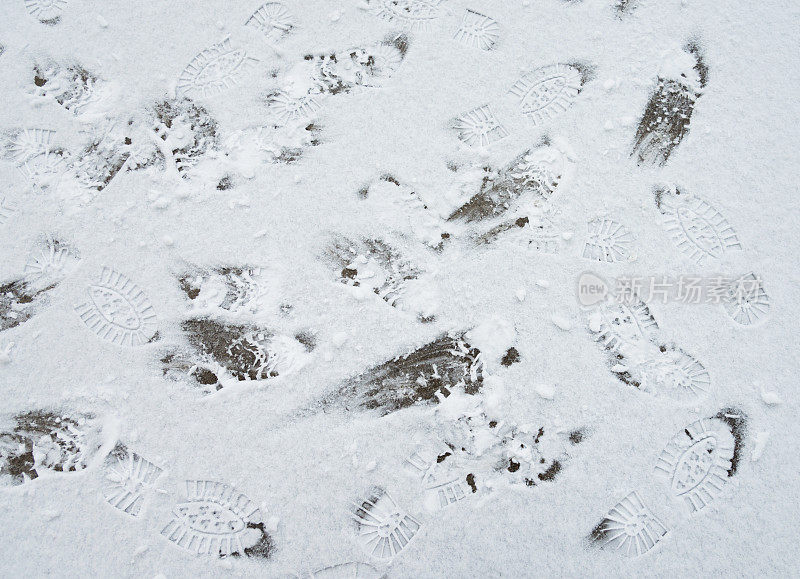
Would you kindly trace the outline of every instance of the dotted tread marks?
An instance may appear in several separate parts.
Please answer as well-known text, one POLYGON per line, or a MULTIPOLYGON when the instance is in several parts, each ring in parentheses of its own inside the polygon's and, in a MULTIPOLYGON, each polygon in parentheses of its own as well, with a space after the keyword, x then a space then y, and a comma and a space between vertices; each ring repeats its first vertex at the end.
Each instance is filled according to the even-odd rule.
POLYGON ((426 30, 430 29, 434 23, 444 13, 441 6, 442 0, 371 0, 370 5, 372 5, 376 14, 391 23, 398 23, 404 26, 408 31, 426 30))
POLYGON ((537 69, 522 76, 512 87, 509 92, 518 99, 518 103, 522 113, 533 121, 535 125, 539 125, 570 108, 590 76, 588 67, 581 66, 574 64, 554 64, 537 69))
POLYGON ((85 325, 101 338, 117 345, 130 346, 138 346, 148 342, 156 335, 157 319, 150 300, 141 288, 124 275, 108 267, 103 267, 98 284, 88 286, 86 292, 89 300, 73 307, 85 325))
POLYGON ((180 95, 192 98, 197 96, 204 97, 221 93, 239 84, 240 79, 257 61, 242 50, 233 48, 230 39, 226 38, 222 42, 215 44, 199 53, 185 68, 178 79, 177 90, 180 95))
POLYGON ((173 518, 161 531, 162 535, 179 547, 194 553, 221 557, 238 556, 269 558, 274 550, 274 544, 271 536, 266 532, 260 509, 245 496, 226 484, 211 481, 191 480, 186 482, 187 500, 176 505, 173 510, 173 518))
POLYGON ((656 204, 663 217, 664 226, 679 250, 699 264, 703 264, 708 261, 721 258, 724 252, 743 249, 737 235, 726 219, 713 207, 702 199, 686 193, 677 187, 658 187, 655 191, 656 204))

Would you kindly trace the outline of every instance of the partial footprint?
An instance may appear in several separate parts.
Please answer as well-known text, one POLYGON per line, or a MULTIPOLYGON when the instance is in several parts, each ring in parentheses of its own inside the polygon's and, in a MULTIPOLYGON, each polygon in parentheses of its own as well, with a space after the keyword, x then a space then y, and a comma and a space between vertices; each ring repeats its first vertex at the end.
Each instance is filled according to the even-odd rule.
POLYGON ((603 519, 592 532, 590 536, 591 541, 606 549, 620 551, 624 556, 632 557, 644 554, 650 550, 667 534, 668 530, 660 520, 646 507, 638 493, 634 490, 610 510, 603 519))
POLYGON ((108 504, 133 517, 139 516, 147 500, 149 494, 154 491, 154 486, 164 470, 130 450, 123 443, 118 443, 107 457, 103 465, 103 496, 108 504))
POLYGON ((510 133, 496 118, 489 104, 478 107, 461 114, 452 121, 453 128, 457 133, 458 138, 467 145, 471 147, 483 148, 495 143, 507 137, 510 133))
POLYGON ((67 0, 25 0, 25 5, 29 13, 43 24, 54 26, 59 23, 64 9, 68 4, 67 0))
POLYGON ((263 328, 222 322, 209 318, 195 318, 183 322, 181 326, 187 337, 190 348, 171 351, 161 359, 164 375, 175 379, 192 378, 208 394, 243 381, 258 381, 271 379, 290 374, 305 366, 309 359, 309 350, 314 348, 313 342, 270 332, 263 328))
POLYGON ((595 218, 587 223, 588 235, 584 248, 582 256, 587 259, 604 262, 619 262, 628 261, 631 256, 633 237, 626 227, 615 221, 605 218, 595 218))
POLYGON ((94 414, 68 411, 34 410, 10 417, 0 433, 0 485, 15 486, 49 474, 82 471, 95 463, 102 454, 101 450, 105 442, 103 423, 94 414))
POLYGON ((437 20, 446 14, 441 0, 367 0, 368 5, 376 15, 393 24, 399 24, 409 31, 426 31, 432 29, 437 20))
POLYGON ((180 287, 191 302, 193 309, 203 311, 217 311, 222 310, 233 313, 241 313, 256 314, 263 309, 268 299, 274 292, 274 278, 261 268, 243 267, 220 267, 209 269, 195 268, 179 277, 180 287))
POLYGON ((327 249, 326 257, 332 264, 340 282, 352 287, 357 297, 374 294, 393 307, 414 314, 421 322, 429 322, 435 320, 435 313, 439 302, 435 288, 424 270, 413 263, 394 247, 382 239, 353 239, 339 236, 333 239, 327 249))
POLYGON ((490 17, 473 10, 467 9, 464 14, 461 24, 454 34, 454 39, 463 44, 469 47, 485 50, 491 50, 499 40, 500 34, 500 27, 496 20, 490 17))
POLYGON ((280 2, 267 2, 257 9, 248 19, 245 24, 261 31, 268 42, 276 42, 294 30, 295 26, 295 21, 294 17, 286 6, 280 2))
POLYGON ((764 287, 762 279, 754 273, 750 273, 731 281, 722 288, 722 305, 729 316, 737 323, 743 326, 753 325, 764 319, 771 309, 771 300, 764 287))

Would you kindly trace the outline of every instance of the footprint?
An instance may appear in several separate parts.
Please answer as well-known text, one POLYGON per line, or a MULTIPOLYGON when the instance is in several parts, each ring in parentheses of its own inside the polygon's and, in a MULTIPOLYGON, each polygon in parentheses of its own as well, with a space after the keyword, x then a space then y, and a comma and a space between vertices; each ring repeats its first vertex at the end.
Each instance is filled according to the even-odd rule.
POLYGON ((37 242, 29 255, 24 270, 27 279, 38 282, 57 282, 76 270, 81 260, 79 252, 71 245, 55 237, 47 236, 37 242))
POLYGON ((486 147, 507 137, 510 133, 496 118, 489 105, 483 105, 457 116, 451 124, 457 132, 459 140, 471 147, 486 147))
POLYGON ((369 369, 350 380, 330 398, 324 401, 323 406, 343 406, 347 409, 357 409, 375 411, 381 416, 418 404, 435 404, 448 396, 456 388, 470 395, 478 393, 483 385, 483 363, 480 351, 468 344, 463 333, 454 336, 444 335, 417 349, 369 369))
POLYGON ((43 286, 22 278, 0 285, 0 331, 4 331, 17 326, 29 320, 43 307, 48 303, 48 292, 55 288, 57 284, 43 286))
POLYGON ((584 86, 593 76, 592 67, 584 64, 571 63, 569 64, 555 64, 542 67, 525 74, 514 83, 509 93, 517 98, 520 111, 536 125, 540 125, 571 107, 584 86))
POLYGON ((196 166, 216 153, 221 147, 218 131, 218 124, 205 108, 188 99, 178 99, 166 100, 156 104, 153 109, 153 126, 151 138, 163 161, 168 176, 188 178, 196 166))
POLYGON ((638 296, 634 296, 624 302, 613 301, 599 305, 589 316, 589 329, 595 335, 595 339, 603 344, 606 349, 616 351, 627 345, 633 346, 639 343, 655 340, 658 334, 658 325, 649 308, 638 296))
POLYGON ((172 519, 162 530, 160 534, 181 548, 199 555, 212 555, 220 557, 241 556, 269 559, 275 547, 272 537, 266 532, 260 509, 252 501, 229 485, 213 481, 189 480, 186 484, 187 500, 176 505, 172 512, 172 519))
POLYGON ((209 47, 195 56, 182 72, 177 82, 177 91, 179 95, 191 98, 200 97, 206 97, 221 93, 238 85, 240 80, 259 60, 250 57, 241 49, 233 48, 229 37, 222 41, 209 47))
POLYGON ((743 419, 738 413, 729 419, 724 411, 721 417, 702 419, 691 424, 683 431, 675 435, 660 455, 656 467, 656 473, 665 480, 674 495, 683 501, 688 509, 693 513, 705 507, 721 494, 729 478, 735 472, 734 453, 738 464, 740 439, 738 443, 733 433, 743 419))
POLYGON ((359 562, 349 562, 322 568, 299 577, 303 579, 380 579, 386 576, 370 564, 359 562))
POLYGON ((164 375, 170 377, 190 376, 209 393, 223 388, 227 383, 232 384, 237 382, 266 380, 293 373, 303 367, 308 361, 309 351, 307 345, 295 338, 274 334, 262 328, 218 322, 209 318, 195 318, 183 322, 181 326, 187 337, 191 347, 189 351, 172 351, 161 359, 164 375))
POLYGON ((367 498, 359 503, 353 505, 353 516, 356 523, 357 533, 357 540, 366 553, 379 560, 391 560, 401 552, 417 534, 421 527, 421 523, 400 508, 385 490, 379 487, 374 487, 370 492, 367 498))
POLYGON ((664 226, 678 248, 697 263, 702 265, 712 260, 721 258, 726 251, 743 249, 736 234, 725 218, 708 203, 697 197, 687 193, 676 186, 670 187, 661 186, 655 189, 656 204, 664 219, 664 226))
POLYGON ((633 237, 627 228, 615 221, 605 218, 595 218, 587 223, 588 235, 584 248, 582 256, 593 261, 612 262, 628 261, 631 256, 631 249, 633 237))
POLYGON ((44 192, 57 188, 67 168, 67 155, 65 150, 54 145, 55 131, 47 129, 25 129, 14 134, 7 145, 8 154, 19 170, 31 183, 36 190, 44 192))
POLYGON ((293 67, 285 76, 292 81, 293 85, 289 91, 293 96, 346 94, 358 87, 379 87, 384 85, 398 69, 404 60, 410 43, 406 35, 388 36, 385 40, 367 46, 357 47, 338 52, 306 55, 303 62, 293 67))
POLYGON ((293 16, 285 5, 279 2, 267 2, 257 9, 248 19, 244 24, 253 27, 261 31, 268 42, 276 42, 294 30, 295 26, 295 21, 293 16))
POLYGON ((624 349, 618 354, 612 369, 622 381, 641 390, 658 395, 667 395, 676 399, 690 399, 703 396, 709 391, 711 380, 708 372, 699 361, 675 346, 669 347, 662 345, 658 348, 649 348, 646 354, 642 352, 640 356, 626 354, 624 349))
POLYGON ((612 508, 592 532, 589 539, 604 549, 616 550, 629 557, 641 555, 652 549, 667 534, 668 530, 660 520, 652 514, 642 501, 638 493, 633 491, 612 508))
POLYGON ((51 25, 55 25, 59 23, 63 11, 67 4, 67 0, 25 0, 25 5, 29 13, 43 24, 51 25))
POLYGON ((438 301, 434 287, 429 283, 424 270, 415 265, 396 249, 381 239, 355 239, 339 236, 333 239, 327 249, 326 257, 334 267, 341 283, 352 287, 357 297, 374 294, 392 307, 415 314, 419 321, 428 322, 435 320, 435 311, 438 301))
MULTIPOLYGON (((691 424, 672 438, 659 456, 654 471, 655 476, 676 500, 685 513, 690 517, 721 496, 730 478, 736 474, 746 433, 747 417, 739 410, 725 407, 712 417, 701 419, 691 424)), ((638 492, 634 491, 614 507, 590 534, 590 540, 603 548, 618 550, 628 556, 642 555, 649 551, 667 534, 668 530, 658 517, 648 508, 638 492)), ((665 504, 663 508, 668 509, 675 505, 665 504)))
POLYGON ((103 267, 98 283, 87 287, 87 301, 73 307, 85 325, 101 338, 117 345, 128 346, 139 346, 152 340, 156 334, 157 320, 152 304, 143 290, 124 275, 108 267, 103 267))
POLYGON ((639 166, 645 164, 663 166, 688 132, 696 100, 700 97, 708 79, 708 71, 699 44, 690 41, 684 48, 683 52, 673 56, 665 65, 671 72, 659 75, 657 84, 650 97, 637 129, 631 155, 635 157, 639 166), (676 72, 676 65, 680 68, 681 72, 676 72))
POLYGON ((118 127, 110 126, 98 135, 93 136, 74 157, 68 171, 68 176, 72 179, 81 187, 91 192, 84 193, 84 197, 93 196, 105 189, 110 183, 125 167, 134 150, 131 144, 131 139, 118 127))
POLYGON ((657 396, 662 395, 685 402, 692 402, 708 393, 711 386, 710 376, 703 364, 677 346, 662 343, 659 328, 647 305, 634 295, 628 302, 613 301, 599 305, 589 316, 589 329, 597 341, 603 344, 608 354, 610 369, 621 382, 657 396))
POLYGON ((52 473, 78 472, 88 468, 100 456, 103 443, 103 425, 94 414, 66 411, 35 410, 15 415, 10 420, 10 426, 0 432, 0 485, 15 486, 52 473))
POLYGON ((426 31, 432 29, 434 24, 444 13, 444 9, 441 5, 442 0, 367 0, 367 4, 375 14, 388 22, 401 25, 408 31, 426 31))
POLYGON ((267 103, 273 120, 276 127, 282 127, 288 125, 293 125, 299 123, 307 123, 314 119, 321 106, 318 101, 311 96, 302 96, 296 97, 282 90, 278 90, 267 95, 267 103))
POLYGON ((154 490, 154 486, 162 473, 162 469, 134 452, 130 451, 125 445, 118 442, 103 464, 104 476, 102 493, 105 500, 112 506, 133 517, 137 517, 141 513, 148 494, 154 490))
POLYGON ((737 323, 744 326, 753 325, 766 317, 771 308, 771 300, 764 288, 763 282, 759 276, 753 273, 749 273, 729 283, 723 288, 722 305, 729 316, 737 323))
POLYGON ((63 66, 51 62, 49 66, 35 65, 33 81, 35 86, 33 92, 35 96, 54 101, 62 107, 77 116, 92 115, 99 113, 104 103, 112 94, 112 88, 94 74, 78 64, 63 66))
POLYGON ((500 38, 500 27, 496 20, 490 17, 475 11, 467 9, 464 14, 461 24, 455 33, 453 38, 457 41, 469 47, 485 50, 491 50, 500 38))
POLYGON ((222 310, 233 313, 246 312, 253 315, 263 309, 266 299, 271 293, 271 280, 262 268, 240 267, 218 267, 211 269, 192 268, 190 272, 183 275, 179 278, 180 287, 192 304, 193 309, 204 310, 222 310))
POLYGON ((438 214, 433 211, 412 185, 401 181, 392 174, 384 173, 377 179, 362 187, 358 192, 359 196, 376 216, 390 213, 400 217, 399 221, 403 223, 404 227, 398 229, 397 233, 402 236, 410 235, 434 250, 441 250, 450 235, 446 230, 444 224, 438 214))
POLYGON ((468 498, 474 493, 467 480, 467 476, 474 476, 454 466, 454 460, 446 461, 452 454, 451 450, 445 445, 441 445, 436 449, 421 449, 413 453, 405 460, 405 464, 421 482, 425 497, 424 504, 428 511, 433 511, 444 508, 450 505, 468 498))
POLYGON ((528 204, 538 207, 544 206, 553 196, 567 171, 567 159, 563 152, 544 141, 541 145, 524 151, 506 166, 499 170, 485 169, 480 190, 465 203, 451 213, 447 220, 468 223, 490 219, 501 216, 515 208, 515 204, 523 200, 528 204))

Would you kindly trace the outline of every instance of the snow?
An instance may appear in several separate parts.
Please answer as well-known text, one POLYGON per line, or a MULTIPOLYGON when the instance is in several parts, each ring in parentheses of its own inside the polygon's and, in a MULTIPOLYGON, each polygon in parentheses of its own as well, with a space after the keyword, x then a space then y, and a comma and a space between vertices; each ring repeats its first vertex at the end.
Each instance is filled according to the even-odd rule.
POLYGON ((407 0, 431 19, 409 23, 382 0, 228 3, 197 1, 6 0, 0 7, 0 410, 0 574, 7 576, 382 576, 395 577, 793 575, 798 567, 797 345, 800 287, 796 154, 798 9, 779 2, 729 4, 689 2, 407 0), (745 307, 642 298, 649 314, 577 300, 578 279, 612 282, 622 277, 738 276, 759 275, 765 291, 745 307), (667 531, 652 548, 632 557, 602 529, 617 505, 635 507, 638 499, 667 531), (660 130, 688 128, 666 157, 633 154, 635 136, 660 79, 683 100, 653 107, 665 118, 691 104, 691 119, 650 119, 660 130), (249 552, 194 554, 178 535, 195 533, 185 516, 204 501, 220 507, 221 526, 249 552), (408 543, 388 556, 372 549, 359 508, 365 501, 407 523, 408 543), (544 70, 565 75, 553 106, 509 92, 544 70), (686 473, 710 464, 711 500, 697 511, 686 473))

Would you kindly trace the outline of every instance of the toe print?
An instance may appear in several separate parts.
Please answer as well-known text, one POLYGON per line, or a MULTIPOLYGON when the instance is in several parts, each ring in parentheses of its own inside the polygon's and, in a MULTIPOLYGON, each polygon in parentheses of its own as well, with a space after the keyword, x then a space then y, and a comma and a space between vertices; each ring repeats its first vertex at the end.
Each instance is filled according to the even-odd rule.
POLYGON ((496 20, 492 18, 471 10, 467 10, 464 15, 462 22, 460 26, 454 35, 454 39, 468 46, 485 50, 489 50, 493 48, 500 36, 500 27, 496 20))
POLYGON ((261 31, 269 42, 275 42, 291 32, 295 26, 293 16, 285 5, 279 2, 267 2, 260 7, 246 22, 246 26, 251 26, 261 31))
POLYGON ((618 550, 623 554, 630 557, 641 555, 652 549, 667 533, 667 529, 649 510, 643 503, 638 493, 632 492, 615 506, 592 532, 591 539, 599 544, 603 549, 618 550))
POLYGON ((594 261, 611 262, 628 261, 634 236, 622 225, 612 220, 603 218, 597 218, 587 223, 588 235, 583 252, 583 257, 594 261))
POLYGON ((149 493, 153 491, 154 485, 163 472, 161 468, 143 458, 123 445, 118 443, 106 459, 104 466, 104 473, 103 496, 108 504, 133 517, 139 516, 149 493))
POLYGON ((458 133, 458 138, 471 147, 485 147, 509 136, 508 130, 497 121, 489 105, 483 105, 461 115, 455 119, 453 126, 458 133))
POLYGON ((386 491, 380 488, 376 488, 370 493, 369 497, 353 507, 353 513, 358 533, 357 537, 358 541, 367 554, 381 560, 390 560, 400 553, 416 535, 421 527, 421 523, 401 509, 386 491))

